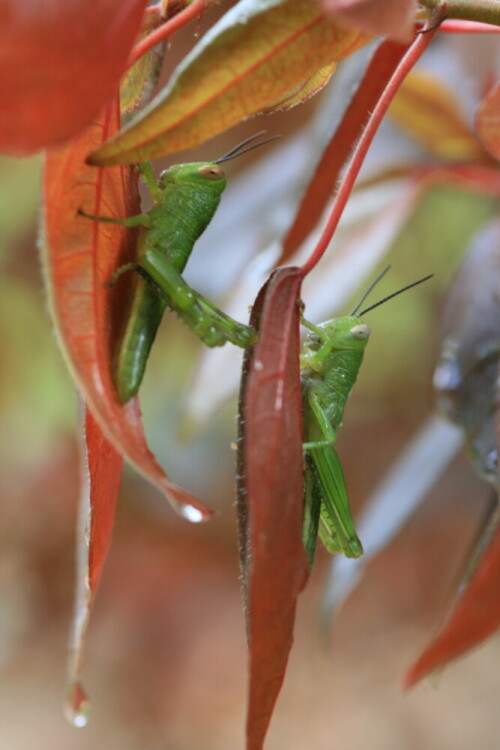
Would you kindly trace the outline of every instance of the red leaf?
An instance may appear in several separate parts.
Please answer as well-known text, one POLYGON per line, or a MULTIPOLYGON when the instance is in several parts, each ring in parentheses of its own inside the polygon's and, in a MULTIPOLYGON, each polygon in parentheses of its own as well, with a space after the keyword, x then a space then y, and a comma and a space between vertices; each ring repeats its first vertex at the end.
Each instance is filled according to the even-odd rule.
POLYGON ((100 119, 67 146, 52 150, 47 156, 45 168, 44 250, 47 281, 53 314, 63 350, 86 401, 107 437, 118 451, 127 457, 143 475, 163 490, 176 510, 191 520, 202 520, 212 513, 199 501, 170 481, 149 450, 144 437, 138 400, 134 398, 125 405, 119 402, 111 375, 111 357, 134 279, 129 273, 111 288, 106 286, 116 269, 133 258, 135 234, 116 225, 94 222, 78 214, 80 207, 96 215, 125 217, 140 211, 136 176, 130 168, 95 169, 84 164, 84 159, 89 150, 102 142, 119 128, 117 104, 107 109, 100 119))
POLYGON ((87 411, 85 417, 85 431, 87 451, 86 464, 88 468, 87 489, 90 505, 91 515, 88 564, 88 577, 91 594, 94 594, 98 585, 111 537, 123 465, 123 458, 106 438, 91 413, 87 411))
POLYGON ((0 151, 20 155, 60 143, 75 135, 96 117, 104 105, 113 95, 139 29, 146 0, 103 0, 90 4, 85 0, 30 0, 26 3, 15 0, 5 0, 2 5, 2 34, 0 46, 0 100, 3 104, 0 122, 0 151))
POLYGON ((259 342, 247 356, 247 374, 242 386, 242 438, 240 448, 239 518, 244 575, 250 657, 249 695, 247 721, 247 750, 260 750, 284 676, 292 641, 297 596, 306 583, 308 566, 301 536, 303 512, 302 411, 299 372, 299 302, 302 274, 298 268, 283 268, 276 271, 258 296, 250 322, 261 330, 259 342))
POLYGON ((105 437, 99 425, 88 410, 85 416, 85 440, 87 449, 84 460, 82 490, 80 502, 77 542, 78 547, 77 562, 77 576, 73 625, 68 662, 68 682, 66 712, 70 721, 78 726, 86 725, 89 706, 88 700, 80 682, 84 643, 92 605, 111 539, 123 466, 123 458, 105 437))
POLYGON ((500 526, 497 526, 494 536, 479 562, 473 577, 455 605, 447 621, 438 636, 431 642, 408 671, 405 677, 405 687, 411 687, 431 672, 463 654, 483 641, 500 627, 500 526))
POLYGON ((376 103, 399 62, 409 46, 390 41, 383 41, 376 50, 339 124, 323 154, 303 198, 295 219, 283 242, 283 251, 276 265, 280 265, 290 258, 317 223, 330 199, 341 170, 352 151, 376 103))

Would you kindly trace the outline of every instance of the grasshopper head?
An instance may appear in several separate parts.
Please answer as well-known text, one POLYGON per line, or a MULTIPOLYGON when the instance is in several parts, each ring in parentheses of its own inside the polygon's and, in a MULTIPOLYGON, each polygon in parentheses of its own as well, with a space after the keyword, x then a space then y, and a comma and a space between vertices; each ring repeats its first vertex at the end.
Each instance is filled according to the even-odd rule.
POLYGON ((324 335, 323 341, 329 341, 332 345, 332 349, 343 350, 357 350, 362 351, 366 346, 371 332, 369 326, 361 321, 360 317, 352 316, 346 316, 332 319, 321 324, 318 327, 324 335))
POLYGON ((176 164, 163 171, 160 175, 158 184, 159 190, 165 190, 168 186, 177 185, 183 185, 208 191, 219 197, 222 193, 226 186, 226 176, 222 167, 216 163, 210 162, 196 162, 198 163, 176 164))

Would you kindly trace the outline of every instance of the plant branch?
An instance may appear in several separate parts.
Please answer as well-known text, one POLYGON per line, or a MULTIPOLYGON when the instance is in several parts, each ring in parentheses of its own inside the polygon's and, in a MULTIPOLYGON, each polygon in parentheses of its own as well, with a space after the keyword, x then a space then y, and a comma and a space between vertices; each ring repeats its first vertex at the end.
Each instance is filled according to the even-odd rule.
POLYGON ((488 23, 493 25, 500 26, 500 0, 419 0, 420 5, 433 12, 441 12, 447 18, 488 23))
POLYGON ((134 47, 128 60, 127 67, 131 67, 137 60, 155 46, 164 41, 176 31, 189 23, 200 15, 209 3, 207 0, 194 0, 191 4, 171 19, 167 21, 152 32, 134 47))
POLYGON ((448 20, 441 23, 440 31, 446 33, 462 33, 460 34, 469 33, 500 33, 500 26, 494 26, 490 24, 474 22, 472 21, 448 20))
POLYGON ((325 252, 333 236, 368 150, 387 110, 405 78, 430 44, 440 26, 436 25, 426 33, 419 34, 395 70, 370 117, 368 122, 353 153, 341 182, 323 232, 313 252, 302 268, 304 276, 315 267, 325 252))

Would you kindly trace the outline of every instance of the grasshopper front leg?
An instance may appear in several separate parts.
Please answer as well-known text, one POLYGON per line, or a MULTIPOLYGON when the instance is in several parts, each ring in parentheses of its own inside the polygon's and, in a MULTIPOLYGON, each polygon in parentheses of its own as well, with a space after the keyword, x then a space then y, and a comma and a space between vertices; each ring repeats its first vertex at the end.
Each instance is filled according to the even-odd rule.
POLYGON ((332 350, 335 346, 335 342, 322 328, 311 323, 301 316, 301 324, 314 334, 322 345, 317 349, 307 347, 300 356, 300 363, 301 369, 309 368, 315 372, 321 373, 323 371, 325 359, 331 354, 332 350))
MULTIPOLYGON (((85 218, 99 222, 110 223, 128 228, 135 228, 141 226, 147 228, 150 223, 150 218, 148 214, 140 214, 125 218, 120 218, 101 216, 90 214, 79 208, 78 214, 85 218)), ((138 270, 138 263, 134 261, 126 264, 116 269, 109 280, 104 286, 112 287, 121 275, 131 270, 138 270)))
POLYGON ((78 214, 85 218, 99 222, 110 223, 122 226, 128 228, 132 228, 140 226, 147 228, 150 223, 150 218, 147 213, 139 214, 125 218, 121 218, 101 216, 96 215, 85 212, 83 209, 79 209, 78 214))
MULTIPOLYGON (((313 450, 317 448, 332 446, 335 441, 337 433, 332 426, 327 415, 324 411, 321 405, 318 397, 314 390, 310 389, 307 394, 307 401, 313 415, 314 415, 316 423, 322 435, 319 439, 303 443, 303 450, 313 450)), ((317 427, 313 432, 318 432, 317 427)))

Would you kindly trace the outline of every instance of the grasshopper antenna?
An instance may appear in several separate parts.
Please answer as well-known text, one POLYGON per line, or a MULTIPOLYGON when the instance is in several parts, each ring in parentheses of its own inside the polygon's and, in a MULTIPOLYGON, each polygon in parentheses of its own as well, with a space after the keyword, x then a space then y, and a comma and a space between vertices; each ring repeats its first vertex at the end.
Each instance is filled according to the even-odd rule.
POLYGON ((357 312, 373 289, 387 273, 391 267, 389 264, 376 278, 370 285, 363 295, 354 309, 350 314, 350 316, 355 316, 357 312))
POLYGON ((434 274, 430 274, 396 291, 382 299, 376 303, 366 308, 359 313, 358 316, 359 318, 367 312, 372 310, 377 307, 396 296, 432 278, 434 274))
POLYGON ((268 143, 282 136, 278 135, 271 136, 257 143, 247 146, 250 143, 266 133, 267 131, 263 130, 245 139, 227 153, 213 162, 219 164, 237 157, 245 153, 268 143))

